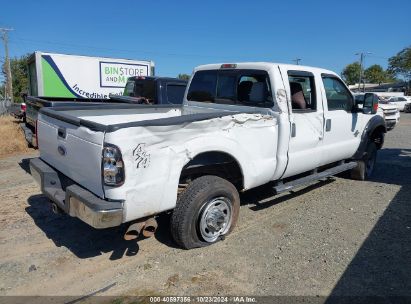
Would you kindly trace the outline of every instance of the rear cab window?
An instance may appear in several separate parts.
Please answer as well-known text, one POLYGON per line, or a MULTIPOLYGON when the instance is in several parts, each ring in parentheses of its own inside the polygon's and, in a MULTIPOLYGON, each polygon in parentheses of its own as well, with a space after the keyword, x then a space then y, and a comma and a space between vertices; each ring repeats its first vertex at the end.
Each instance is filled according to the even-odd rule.
POLYGON ((135 97, 143 97, 149 100, 150 101, 154 101, 155 99, 155 90, 156 92, 155 83, 156 85, 155 80, 147 79, 139 79, 135 81, 135 87, 134 89, 135 97))
POLYGON ((234 69, 213 70, 197 71, 193 77, 187 95, 187 100, 201 102, 224 104, 271 108, 273 105, 273 100, 268 73, 262 70, 234 69))
POLYGON ((132 78, 127 81, 124 91, 123 95, 125 96, 138 97, 143 97, 150 101, 155 101, 156 94, 155 81, 155 80, 146 78, 142 79, 141 79, 132 78))

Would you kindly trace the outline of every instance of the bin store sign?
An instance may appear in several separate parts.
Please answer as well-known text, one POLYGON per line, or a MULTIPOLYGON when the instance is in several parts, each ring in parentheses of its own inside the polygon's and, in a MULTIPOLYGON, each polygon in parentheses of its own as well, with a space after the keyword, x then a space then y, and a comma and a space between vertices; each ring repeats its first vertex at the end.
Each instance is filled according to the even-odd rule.
POLYGON ((115 88, 124 88, 126 84, 128 77, 139 76, 148 76, 148 65, 133 64, 112 62, 108 62, 100 61, 100 87, 115 88))
POLYGON ((35 67, 40 68, 42 79, 40 83, 43 88, 42 95, 53 97, 66 97, 103 98, 107 99, 111 94, 118 95, 122 95, 128 77, 135 76, 148 76, 150 72, 150 65, 145 61, 119 60, 111 58, 79 56, 60 54, 49 54, 45 53, 41 55, 41 64, 35 67))

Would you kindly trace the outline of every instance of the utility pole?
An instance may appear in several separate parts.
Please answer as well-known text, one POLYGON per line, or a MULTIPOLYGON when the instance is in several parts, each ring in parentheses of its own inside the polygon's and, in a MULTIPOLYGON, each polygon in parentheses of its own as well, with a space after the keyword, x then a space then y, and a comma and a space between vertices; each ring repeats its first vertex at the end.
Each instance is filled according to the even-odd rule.
POLYGON ((294 62, 295 62, 296 65, 299 65, 299 62, 303 59, 297 58, 292 60, 294 62))
MULTIPOLYGON (((359 52, 354 55, 360 55, 360 71, 358 87, 358 91, 360 92, 361 88, 361 84, 363 76, 363 64, 364 58, 366 54, 373 54, 370 52, 359 52)), ((363 87, 363 93, 365 90, 365 83, 363 87)))
POLYGON ((4 44, 5 50, 5 58, 6 78, 5 98, 6 97, 10 98, 10 101, 13 102, 13 96, 12 79, 10 63, 9 57, 8 46, 8 32, 13 30, 14 29, 6 28, 0 28, 0 32, 2 33, 2 39, 4 44))

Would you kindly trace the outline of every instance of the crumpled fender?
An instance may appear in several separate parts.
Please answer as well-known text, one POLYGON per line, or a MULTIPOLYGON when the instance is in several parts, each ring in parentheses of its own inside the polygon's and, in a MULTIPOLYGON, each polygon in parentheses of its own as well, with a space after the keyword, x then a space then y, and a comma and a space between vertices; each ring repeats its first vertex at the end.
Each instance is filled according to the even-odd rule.
MULTIPOLYGON (((387 133, 386 124, 384 118, 378 115, 375 115, 370 119, 365 128, 362 134, 360 144, 357 150, 353 156, 352 159, 357 160, 362 159, 366 150, 367 145, 370 138, 373 133, 377 128, 382 127, 383 129, 383 133, 387 133)), ((383 135, 381 145, 382 148, 384 140, 384 135, 383 135)))

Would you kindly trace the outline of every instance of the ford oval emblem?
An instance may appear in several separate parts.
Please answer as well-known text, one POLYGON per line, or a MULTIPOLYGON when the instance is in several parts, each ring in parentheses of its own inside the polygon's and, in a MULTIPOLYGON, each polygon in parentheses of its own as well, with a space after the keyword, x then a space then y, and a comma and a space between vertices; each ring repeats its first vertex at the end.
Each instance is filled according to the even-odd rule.
POLYGON ((58 146, 58 151, 60 155, 65 156, 66 155, 66 151, 65 147, 61 146, 58 146))

